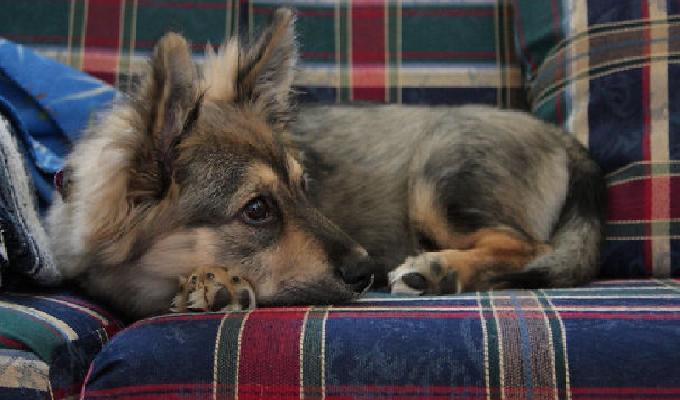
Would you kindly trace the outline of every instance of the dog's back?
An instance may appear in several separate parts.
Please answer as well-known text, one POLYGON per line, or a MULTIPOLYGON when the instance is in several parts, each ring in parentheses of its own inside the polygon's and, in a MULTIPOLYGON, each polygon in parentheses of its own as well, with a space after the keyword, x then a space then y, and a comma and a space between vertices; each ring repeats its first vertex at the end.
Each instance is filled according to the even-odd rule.
MULTIPOLYGON (((470 248, 469 238, 481 230, 504 230, 530 244, 531 250, 521 268, 507 268, 511 260, 497 259, 498 271, 485 259, 476 269, 488 269, 488 273, 476 272, 473 280, 461 284, 464 289, 506 285, 525 286, 549 285, 566 286, 584 282, 596 275, 604 206, 603 181, 598 168, 574 138, 556 127, 543 123, 524 113, 477 106, 454 107, 382 106, 341 107, 308 107, 301 111, 296 128, 298 142, 302 146, 306 169, 311 175, 312 199, 325 214, 366 248, 379 265, 389 271, 399 266, 406 257, 428 251, 430 260, 412 260, 411 264, 457 264, 456 257, 443 257, 446 251, 470 248)), ((402 270, 413 272, 414 268, 404 264, 402 270)), ((437 287, 426 289, 438 293, 437 287)))

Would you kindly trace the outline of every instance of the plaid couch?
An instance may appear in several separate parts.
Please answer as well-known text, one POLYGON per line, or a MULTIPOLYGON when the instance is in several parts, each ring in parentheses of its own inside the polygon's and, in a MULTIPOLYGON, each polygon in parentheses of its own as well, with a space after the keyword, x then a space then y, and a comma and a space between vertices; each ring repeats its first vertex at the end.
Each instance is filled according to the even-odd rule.
MULTIPOLYGON (((680 3, 676 0, 177 0, 0 0, 0 35, 100 79, 124 91, 133 83, 154 41, 166 30, 179 30, 193 40, 199 62, 203 46, 233 34, 252 36, 276 6, 285 4, 297 7, 302 62, 296 83, 303 101, 339 103, 357 101, 432 104, 484 103, 524 109, 568 129, 584 143, 608 175, 609 211, 601 279, 585 288, 494 292, 432 298, 396 298, 375 293, 353 304, 339 306, 259 309, 251 312, 167 315, 138 322, 117 333, 124 325, 85 298, 63 293, 0 293, 0 399, 51 398, 120 399, 268 398, 501 399, 511 398, 610 399, 680 399, 680 173, 680 95, 673 90, 680 81, 677 52, 680 29, 680 3)), ((57 122, 45 131, 26 130, 27 156, 37 182, 50 179, 52 172, 42 157, 59 160, 66 151, 75 131, 57 122)), ((12 80, 35 102, 31 103, 47 121, 59 121, 69 110, 50 107, 48 81, 39 87, 12 80)), ((7 63, 0 54, 0 78, 7 78, 7 63)), ((101 93, 109 88, 102 84, 86 93, 101 93)))

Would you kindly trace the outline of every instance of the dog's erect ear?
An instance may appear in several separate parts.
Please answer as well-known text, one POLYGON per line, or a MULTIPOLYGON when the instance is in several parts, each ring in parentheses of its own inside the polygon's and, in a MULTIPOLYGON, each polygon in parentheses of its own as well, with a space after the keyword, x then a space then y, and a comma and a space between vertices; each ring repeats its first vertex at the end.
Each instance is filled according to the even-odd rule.
POLYGON ((260 36, 253 46, 243 51, 239 59, 237 83, 237 101, 250 101, 266 114, 272 122, 285 124, 290 119, 291 97, 291 91, 294 75, 294 70, 297 59, 297 50, 294 25, 295 18, 292 10, 283 8, 276 10, 271 24, 260 36))
POLYGON ((239 39, 235 37, 224 43, 216 53, 209 44, 206 48, 206 59, 203 70, 203 77, 205 89, 205 98, 209 100, 252 104, 272 122, 285 124, 289 119, 291 104, 291 88, 294 76, 294 69, 297 59, 297 48, 295 40, 294 15, 291 10, 283 8, 275 11, 271 23, 251 46, 240 47, 239 39))
POLYGON ((172 166, 175 156, 175 148, 198 115, 200 99, 198 87, 198 78, 196 68, 192 61, 189 45, 181 35, 173 33, 169 33, 161 38, 154 50, 151 60, 151 71, 144 84, 138 100, 147 103, 143 106, 149 109, 147 125, 154 144, 157 159, 164 180, 167 184, 172 175, 172 166))

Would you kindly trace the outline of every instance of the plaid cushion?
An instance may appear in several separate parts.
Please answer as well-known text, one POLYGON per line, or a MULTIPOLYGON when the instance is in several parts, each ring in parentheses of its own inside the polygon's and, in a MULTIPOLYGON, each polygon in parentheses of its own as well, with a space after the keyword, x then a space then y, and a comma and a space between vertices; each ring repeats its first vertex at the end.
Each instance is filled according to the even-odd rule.
POLYGON ((41 52, 123 88, 138 73, 155 41, 167 30, 180 31, 192 40, 199 60, 206 43, 220 43, 227 35, 239 33, 251 38, 276 7, 287 5, 298 9, 302 64, 296 85, 304 92, 303 99, 328 102, 365 101, 417 103, 484 103, 518 107, 523 104, 521 75, 514 57, 511 9, 507 0, 434 0, 404 1, 382 0, 290 0, 286 1, 232 0, 161 1, 157 0, 102 0, 0 1, 4 10, 0 17, 0 36, 38 48, 41 52))
POLYGON ((0 399, 48 398, 59 399, 71 397, 79 393, 90 362, 112 335, 122 328, 122 324, 102 309, 80 298, 66 294, 52 294, 34 295, 11 293, 1 293, 0 298, 0 399))
POLYGON ((603 275, 609 277, 680 276, 680 182, 678 175, 680 164, 680 125, 678 119, 680 108, 680 93, 673 91, 680 83, 680 69, 677 64, 678 34, 680 30, 680 7, 678 1, 654 0, 555 0, 549 1, 515 0, 516 33, 522 61, 530 87, 531 108, 539 117, 561 124, 576 135, 586 145, 608 175, 609 195, 609 216, 607 228, 607 245, 604 251, 603 275))
POLYGON ((50 391, 49 366, 32 352, 18 350, 0 349, 0 400, 14 400, 18 399, 27 400, 39 400, 50 399, 50 391))
POLYGON ((474 293, 450 297, 368 298, 347 306, 258 309, 249 313, 172 315, 142 321, 114 337, 95 360, 84 391, 84 399, 142 398, 147 399, 229 399, 346 399, 353 398, 418 399, 458 398, 463 399, 539 398, 580 399, 666 399, 680 396, 680 281, 650 281, 606 281, 576 289, 474 293))

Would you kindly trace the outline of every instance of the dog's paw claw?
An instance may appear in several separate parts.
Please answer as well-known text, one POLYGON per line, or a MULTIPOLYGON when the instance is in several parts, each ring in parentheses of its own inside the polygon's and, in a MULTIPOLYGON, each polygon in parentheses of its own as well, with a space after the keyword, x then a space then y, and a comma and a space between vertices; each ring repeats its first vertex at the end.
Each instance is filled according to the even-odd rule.
POLYGON ((180 280, 180 290, 173 300, 170 310, 172 312, 182 312, 191 311, 195 312, 210 311, 241 311, 255 308, 256 303, 253 289, 246 280, 238 276, 230 274, 226 269, 219 267, 203 267, 195 271, 188 277, 180 280))

